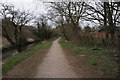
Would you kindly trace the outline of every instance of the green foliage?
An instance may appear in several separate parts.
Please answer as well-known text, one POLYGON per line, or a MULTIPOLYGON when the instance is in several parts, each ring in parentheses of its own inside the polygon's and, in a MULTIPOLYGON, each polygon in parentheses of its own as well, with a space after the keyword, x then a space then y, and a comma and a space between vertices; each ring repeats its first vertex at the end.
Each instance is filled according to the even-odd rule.
POLYGON ((101 48, 95 47, 93 48, 91 49, 93 50, 104 50, 101 48))
POLYGON ((52 44, 52 42, 46 41, 41 44, 36 45, 33 47, 32 47, 28 50, 18 54, 18 55, 12 57, 3 65, 2 70, 3 73, 7 72, 9 70, 14 66, 23 60, 31 56, 31 54, 35 52, 40 49, 48 49, 52 44))
POLYGON ((60 41, 60 43, 63 47, 68 48, 72 48, 73 46, 74 45, 70 42, 60 41))
POLYGON ((86 48, 80 47, 76 47, 75 46, 74 51, 76 54, 80 54, 80 52, 81 52, 86 48))
MULTIPOLYGON (((51 29, 49 25, 48 25, 46 21, 43 21, 40 23, 38 21, 37 26, 37 30, 33 30, 33 32, 38 38, 42 40, 46 39, 50 39, 51 37, 56 36, 55 31, 54 33, 53 29, 51 29)), ((42 19, 44 20, 44 18, 42 19)))
POLYGON ((52 32, 49 30, 36 31, 34 30, 33 32, 38 38, 43 39, 50 39, 52 35, 52 32))

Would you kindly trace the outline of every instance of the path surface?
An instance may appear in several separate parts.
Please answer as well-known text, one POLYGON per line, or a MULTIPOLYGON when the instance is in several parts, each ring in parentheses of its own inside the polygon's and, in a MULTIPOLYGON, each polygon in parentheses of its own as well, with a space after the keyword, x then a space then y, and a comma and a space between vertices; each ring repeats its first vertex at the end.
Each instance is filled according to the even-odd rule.
POLYGON ((77 77, 70 66, 68 61, 67 60, 61 47, 58 41, 60 40, 58 39, 54 41, 53 44, 47 54, 42 63, 39 65, 37 75, 36 74, 35 78, 77 78, 77 77))

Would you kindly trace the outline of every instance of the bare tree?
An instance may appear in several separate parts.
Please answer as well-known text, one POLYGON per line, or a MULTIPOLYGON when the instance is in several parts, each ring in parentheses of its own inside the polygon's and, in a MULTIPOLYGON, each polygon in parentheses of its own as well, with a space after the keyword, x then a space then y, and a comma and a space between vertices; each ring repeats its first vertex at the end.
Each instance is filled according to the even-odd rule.
POLYGON ((0 5, 2 6, 2 9, 0 13, 2 14, 3 19, 3 23, 2 27, 3 31, 3 36, 10 42, 12 46, 18 46, 16 47, 19 52, 23 51, 22 50, 22 44, 25 44, 23 43, 22 42, 22 37, 23 39, 22 31, 22 27, 26 25, 31 19, 32 21, 32 18, 30 14, 29 13, 29 12, 17 10, 15 10, 13 5, 4 4, 0 5), (8 30, 5 30, 9 27, 13 28, 12 29, 11 33, 12 32, 14 32, 13 35, 14 33, 14 37, 12 36, 11 38, 9 34, 8 35, 8 30))
POLYGON ((51 8, 50 7, 51 12, 50 15, 52 16, 54 20, 57 20, 55 19, 54 18, 57 18, 55 17, 60 17, 61 19, 61 26, 63 27, 61 27, 63 31, 62 31, 64 35, 64 36, 68 41, 67 35, 64 33, 66 32, 64 27, 66 27, 62 24, 68 24, 68 29, 72 30, 71 33, 72 35, 70 36, 75 35, 77 36, 79 33, 78 34, 79 29, 80 25, 79 27, 79 22, 84 13, 85 13, 86 9, 84 6, 85 3, 83 2, 53 2, 53 4, 52 2, 50 6, 51 8))
POLYGON ((99 22, 100 26, 103 26, 105 29, 106 33, 110 32, 108 33, 110 33, 112 38, 114 38, 116 24, 119 23, 120 23, 119 18, 120 16, 118 14, 120 10, 119 9, 118 3, 114 2, 103 2, 105 3, 101 2, 95 2, 95 5, 93 6, 87 3, 86 4, 87 9, 86 14, 87 14, 85 18, 84 16, 84 19, 90 21, 95 22, 95 21, 99 22))

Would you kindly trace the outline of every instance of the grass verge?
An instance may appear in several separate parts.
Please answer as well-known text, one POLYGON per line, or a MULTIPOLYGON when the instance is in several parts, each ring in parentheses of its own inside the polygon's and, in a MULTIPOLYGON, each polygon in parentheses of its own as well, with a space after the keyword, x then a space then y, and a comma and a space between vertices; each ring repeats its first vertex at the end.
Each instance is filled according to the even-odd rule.
POLYGON ((23 60, 31 56, 31 54, 39 50, 40 49, 46 49, 51 48, 49 47, 53 44, 51 43, 53 42, 47 41, 43 42, 42 44, 38 44, 33 47, 32 47, 28 50, 20 53, 16 55, 11 57, 7 62, 2 65, 2 73, 4 74, 5 73, 13 67, 23 60))
MULTIPOLYGON (((77 45, 73 43, 64 41, 65 40, 61 40, 60 43, 62 46, 63 47, 67 49, 68 49, 72 50, 68 53, 74 56, 80 57, 78 56, 83 55, 84 55, 85 60, 86 60, 85 62, 89 64, 93 67, 93 69, 99 72, 99 71, 103 73, 101 75, 108 77, 112 77, 111 76, 115 77, 117 74, 117 61, 116 63, 117 58, 112 56, 111 55, 111 51, 106 49, 93 47, 88 47, 80 45, 77 44, 77 45)), ((113 52, 112 54, 114 54, 113 52)))

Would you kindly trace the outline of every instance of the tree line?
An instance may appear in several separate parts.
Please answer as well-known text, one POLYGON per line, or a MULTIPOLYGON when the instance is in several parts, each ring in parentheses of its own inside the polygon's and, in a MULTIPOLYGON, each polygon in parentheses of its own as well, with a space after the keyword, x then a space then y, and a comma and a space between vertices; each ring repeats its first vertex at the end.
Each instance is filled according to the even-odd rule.
MULTIPOLYGON (((104 28, 106 33, 106 35, 109 33, 111 34, 111 44, 114 44, 115 42, 115 34, 114 36, 115 32, 115 31, 119 30, 116 28, 119 23, 120 25, 120 19, 119 21, 120 17, 119 13, 120 11, 120 3, 118 2, 90 2, 92 3, 88 2, 53 2, 49 3, 51 8, 49 12, 50 15, 51 13, 51 16, 49 18, 58 24, 58 25, 61 29, 64 36, 68 41, 72 39, 71 38, 76 40, 76 38, 82 39, 80 35, 83 34, 80 32, 83 32, 80 25, 81 24, 83 23, 80 23, 80 20, 85 21, 91 21, 89 22, 93 23, 98 25, 94 27, 104 28), (69 32, 69 34, 67 33, 69 32), (73 38, 74 36, 75 38, 73 38), (92 5, 93 4, 95 5, 92 5), (67 31, 68 29, 68 32, 67 31)), ((106 40, 107 40, 108 40, 108 36, 107 36, 106 36, 106 40)), ((106 41, 104 40, 102 41, 104 42, 106 41)), ((87 27, 89 26, 84 26, 87 27)), ((109 42, 107 41, 106 42, 109 42)))
POLYGON ((50 7, 49 14, 48 14, 49 19, 56 23, 56 28, 59 34, 64 37, 67 41, 71 41, 78 44, 78 43, 83 45, 92 46, 101 47, 113 49, 114 48, 117 52, 116 54, 117 56, 119 68, 118 72, 120 75, 120 2, 111 2, 107 1, 109 2, 50 2, 48 3, 50 7), (94 32, 92 32, 96 29, 104 30, 106 38, 97 39, 93 36, 94 32), (88 21, 94 25, 91 27, 88 25, 83 28, 80 26, 85 23, 80 22, 83 21, 88 21), (116 32, 118 33, 117 37, 115 36, 116 32), (100 40, 101 40, 100 43, 96 43, 100 40), (110 39, 109 37, 109 33, 111 37, 110 39))
POLYGON ((10 4, 1 3, 1 6, 0 15, 2 19, 2 36, 6 38, 7 40, 11 45, 12 46, 16 48, 18 52, 23 52, 21 51, 25 50, 27 45, 25 45, 29 42, 26 39, 25 33, 24 35, 23 32, 25 28, 23 27, 27 27, 27 24, 34 22, 32 23, 37 24, 36 27, 38 27, 34 29, 30 32, 36 35, 34 36, 37 36, 39 41, 47 39, 49 39, 54 36, 54 34, 50 26, 48 24, 46 19, 45 21, 45 17, 40 16, 39 18, 35 17, 32 13, 32 12, 24 10, 23 11, 18 9, 15 9, 14 5, 10 4))

